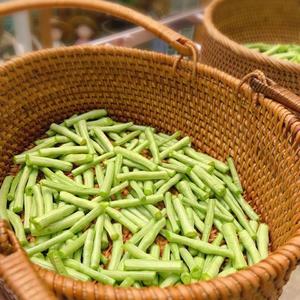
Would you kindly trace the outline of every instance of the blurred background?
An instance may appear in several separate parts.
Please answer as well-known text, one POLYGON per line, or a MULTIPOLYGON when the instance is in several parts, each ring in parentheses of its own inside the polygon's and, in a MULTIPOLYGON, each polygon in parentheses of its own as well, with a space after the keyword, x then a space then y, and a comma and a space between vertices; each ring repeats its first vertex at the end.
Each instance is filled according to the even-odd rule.
MULTIPOLYGON (((38 50, 44 48, 67 46, 85 44, 109 44, 147 49, 166 53, 173 54, 173 50, 168 47, 165 43, 157 39, 147 32, 131 24, 104 14, 76 9, 51 9, 47 10, 26 11, 5 17, 0 18, 0 64, 17 55, 21 55, 27 52, 38 50)), ((128 6, 161 21, 191 39, 196 40, 200 39, 202 14, 204 7, 208 4, 209 0, 110 0, 113 2, 128 6)), ((0 2, 6 2, 11 0, 0 0, 0 2)))

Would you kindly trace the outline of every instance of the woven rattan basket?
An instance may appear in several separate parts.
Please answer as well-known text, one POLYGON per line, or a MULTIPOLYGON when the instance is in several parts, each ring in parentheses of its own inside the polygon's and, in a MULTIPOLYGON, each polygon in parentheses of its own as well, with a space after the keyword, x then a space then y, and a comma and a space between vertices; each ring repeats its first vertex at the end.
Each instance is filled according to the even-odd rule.
MULTIPOLYGON (((9 297, 16 295, 18 299, 31 300, 41 300, 55 299, 50 291, 44 290, 42 280, 53 290, 59 299, 160 299, 277 299, 290 275, 300 259, 300 186, 299 182, 300 168, 299 154, 300 136, 300 121, 278 101, 300 111, 290 93, 278 88, 276 93, 268 87, 268 81, 260 72, 249 77, 251 86, 215 69, 183 60, 178 63, 178 58, 152 52, 107 46, 99 47, 84 46, 39 51, 8 62, 0 70, 1 96, 0 149, 0 182, 10 171, 13 163, 12 158, 45 132, 52 122, 59 122, 75 113, 85 112, 95 108, 106 108, 115 119, 122 121, 132 120, 137 123, 150 125, 166 132, 181 130, 183 134, 193 137, 193 146, 222 160, 229 154, 235 159, 245 190, 245 197, 261 215, 262 219, 270 226, 272 252, 267 259, 247 269, 224 278, 162 289, 156 287, 140 288, 116 288, 99 284, 76 281, 35 266, 38 277, 6 224, 0 222, 0 285, 10 290, 9 297)), ((43 7, 83 7, 113 14, 144 26, 171 44, 183 55, 196 54, 192 43, 169 29, 122 7, 97 0, 92 1, 58 0, 32 0, 12 2, 0 6, 0 15, 26 8, 43 7)))
POLYGON ((269 77, 281 85, 300 95, 300 64, 290 63, 267 56, 248 49, 243 44, 250 42, 287 43, 293 43, 300 44, 300 4, 298 0, 290 0, 286 1, 278 0, 266 0, 262 1, 256 0, 214 0, 206 10, 204 20, 205 32, 203 38, 201 61, 207 64, 229 73, 238 78, 242 77, 255 69, 260 69, 269 77))

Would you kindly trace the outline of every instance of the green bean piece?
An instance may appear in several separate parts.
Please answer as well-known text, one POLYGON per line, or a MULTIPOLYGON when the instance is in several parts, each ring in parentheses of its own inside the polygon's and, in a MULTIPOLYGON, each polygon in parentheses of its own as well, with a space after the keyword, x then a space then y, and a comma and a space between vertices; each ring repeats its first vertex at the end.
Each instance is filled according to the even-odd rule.
POLYGON ((194 228, 190 222, 185 209, 182 203, 181 198, 177 197, 173 200, 173 202, 174 208, 176 212, 177 217, 178 217, 183 234, 188 237, 195 237, 197 234, 194 228))
POLYGON ((166 180, 169 179, 169 176, 167 172, 163 171, 156 171, 152 172, 144 171, 136 171, 134 172, 133 172, 118 174, 117 179, 121 181, 128 180, 140 180, 144 181, 149 180, 158 180, 162 179, 166 180))
POLYGON ((1 186, 0 191, 0 219, 8 220, 7 210, 6 209, 7 205, 8 195, 10 188, 14 178, 13 176, 6 176, 1 186))
POLYGON ((89 163, 93 161, 93 155, 91 154, 68 154, 62 157, 61 158, 62 161, 69 162, 73 164, 79 165, 83 165, 89 163))
POLYGON ((106 210, 107 214, 113 219, 117 222, 121 223, 121 224, 127 228, 133 233, 137 232, 139 228, 130 220, 123 215, 117 210, 113 208, 109 207, 107 207, 106 210))
MULTIPOLYGON (((211 261, 209 265, 205 271, 203 272, 202 277, 205 280, 209 280, 214 278, 217 277, 217 276, 222 265, 225 259, 224 257, 220 256, 215 256, 211 261)), ((226 246, 221 246, 224 247, 226 246)))
POLYGON ((144 149, 148 148, 149 144, 150 143, 146 140, 147 141, 142 141, 139 145, 132 149, 133 152, 139 153, 143 151, 144 149))
POLYGON ((102 238, 104 227, 104 215, 102 215, 98 217, 95 225, 95 235, 94 239, 93 248, 91 259, 91 268, 96 269, 97 269, 100 263, 101 257, 101 246, 102 238))
POLYGON ((115 155, 114 154, 113 152, 109 152, 97 157, 95 157, 93 161, 87 164, 83 165, 82 165, 72 170, 72 174, 75 176, 76 176, 83 173, 85 171, 94 167, 98 164, 99 164, 107 159, 111 158, 115 155))
POLYGON ((251 220, 250 219, 249 224, 255 233, 257 233, 258 228, 259 224, 257 221, 251 220))
MULTIPOLYGON (((75 280, 88 281, 90 280, 90 277, 71 268, 67 267, 65 267, 68 274, 68 277, 74 278, 75 280)), ((52 270, 50 271, 55 271, 55 269, 52 264, 44 259, 39 258, 35 256, 33 256, 32 258, 31 256, 31 261, 36 264, 45 269, 52 270)))
POLYGON ((106 232, 104 229, 102 234, 101 241, 101 250, 107 249, 107 248, 109 245, 108 237, 106 232))
POLYGON ((42 157, 27 155, 26 158, 26 164, 29 166, 47 167, 52 168, 59 169, 63 171, 71 171, 72 169, 72 163, 65 161, 50 158, 42 157))
POLYGON ((75 196, 70 193, 62 191, 61 191, 59 195, 60 199, 65 202, 82 208, 91 210, 97 207, 97 203, 81 198, 75 196))
POLYGON ((144 222, 145 226, 149 221, 149 219, 142 214, 137 208, 131 207, 133 208, 127 208, 127 211, 131 212, 133 214, 137 217, 144 222))
POLYGON ((168 276, 161 281, 159 285, 160 288, 164 288, 175 285, 177 283, 180 281, 180 276, 176 274, 172 274, 168 276))
POLYGON ((124 131, 132 127, 133 126, 133 122, 130 122, 126 123, 121 123, 110 126, 105 126, 101 127, 101 130, 103 130, 103 132, 114 132, 119 133, 124 131))
POLYGON ((100 272, 108 276, 109 276, 117 281, 121 281, 124 280, 129 277, 137 281, 141 280, 142 281, 146 280, 149 281, 153 280, 155 276, 155 272, 149 271, 124 271, 114 270, 100 269, 100 272))
POLYGON ((66 259, 64 262, 66 266, 72 268, 89 276, 95 280, 104 284, 110 285, 114 285, 115 281, 115 280, 110 277, 102 272, 95 271, 95 270, 84 265, 80 263, 75 260, 71 259, 66 259))
POLYGON ((138 130, 139 131, 134 131, 130 133, 125 135, 125 136, 119 139, 114 142, 113 143, 114 146, 119 146, 123 145, 132 140, 138 136, 139 136, 141 132, 138 130))
POLYGON ((99 164, 95 166, 95 172, 97 184, 100 186, 103 184, 104 178, 104 173, 102 168, 100 164, 99 164))
POLYGON ((170 259, 171 251, 169 242, 168 244, 165 244, 162 254, 162 260, 167 261, 171 260, 170 259))
POLYGON ((88 152, 89 151, 87 146, 60 146, 62 147, 44 148, 39 150, 38 153, 39 156, 52 157, 57 157, 62 155, 77 154, 87 154, 88 152))
POLYGON ((118 233, 115 229, 115 228, 111 222, 110 217, 106 215, 104 218, 104 227, 105 229, 112 241, 117 240, 119 238, 119 234, 118 233))
POLYGON ((118 266, 122 257, 123 251, 122 229, 122 228, 121 224, 117 224, 117 223, 113 225, 115 228, 115 229, 118 234, 118 239, 114 241, 113 242, 112 250, 111 254, 111 258, 108 266, 108 270, 117 270, 118 268, 118 266))
POLYGON ((141 155, 133 151, 128 150, 120 147, 116 147, 114 150, 116 154, 120 154, 124 157, 134 162, 139 164, 148 169, 152 171, 155 171, 157 168, 157 164, 147 159, 141 155))
POLYGON ((141 199, 134 199, 136 198, 130 199, 114 200, 109 203, 110 207, 115 208, 123 208, 134 207, 144 205, 148 205, 155 204, 163 200, 163 195, 161 194, 155 194, 157 195, 152 195, 144 197, 141 199))
MULTIPOLYGON (((82 120, 88 120, 93 119, 91 120, 98 119, 104 117, 107 115, 107 111, 104 109, 99 109, 97 110, 93 110, 82 114, 73 118, 70 118, 64 121, 64 124, 68 127, 70 127, 76 123, 82 120)), ((102 120, 102 119, 96 121, 92 121, 92 122, 96 122, 102 120)), ((103 118, 106 119, 108 118, 103 118)))
POLYGON ((235 197, 235 198, 242 209, 249 218, 251 220, 258 221, 259 219, 259 217, 253 209, 245 199, 244 199, 242 195, 239 195, 235 197))
POLYGON ((141 228, 147 224, 147 221, 144 221, 144 219, 141 219, 134 214, 129 211, 126 209, 122 209, 121 212, 123 215, 129 219, 140 228, 141 228))
POLYGON ((37 184, 33 186, 33 195, 36 206, 36 208, 37 216, 41 216, 44 215, 44 202, 43 197, 41 191, 41 186, 38 184, 37 184))
POLYGON ((30 176, 31 168, 27 166, 25 166, 23 170, 18 184, 15 193, 15 195, 13 207, 13 211, 17 213, 22 211, 23 209, 24 199, 25 189, 29 176, 30 176))
POLYGON ((207 172, 210 173, 212 173, 214 169, 214 166, 211 164, 202 163, 202 162, 195 160, 183 154, 181 154, 175 151, 174 151, 169 154, 170 156, 170 157, 174 158, 180 162, 191 167, 193 167, 196 165, 198 165, 207 172))
POLYGON ((154 137, 154 136, 153 132, 149 127, 145 129, 146 140, 147 139, 149 143, 149 149, 152 155, 154 163, 159 164, 160 160, 158 146, 154 137))
POLYGON ((69 230, 66 230, 48 240, 44 242, 34 246, 28 249, 26 249, 27 254, 30 256, 32 256, 37 253, 42 252, 57 244, 64 242, 69 239, 73 237, 73 233, 69 230))
POLYGON ((31 230, 32 234, 36 236, 43 236, 56 233, 68 228, 69 228, 72 226, 81 219, 84 215, 85 214, 81 211, 77 211, 71 215, 44 228, 40 230, 37 230, 35 227, 34 230, 31 230))
MULTIPOLYGON (((138 247, 142 250, 145 251, 152 245, 155 240, 157 236, 164 227, 166 223, 166 219, 162 218, 149 228, 146 235, 144 236, 143 237, 138 247)), ((132 240, 134 236, 129 240, 135 244, 137 242, 132 241, 132 240)), ((144 229, 146 227, 145 225, 144 229)))
POLYGON ((64 258, 72 257, 73 254, 77 251, 82 248, 86 240, 88 232, 88 230, 86 231, 74 240, 70 241, 70 243, 65 244, 59 251, 60 255, 64 258))
POLYGON ((130 278, 132 277, 128 277, 126 278, 120 283, 119 287, 126 288, 133 286, 134 282, 135 283, 134 279, 130 278))
POLYGON ((165 261, 157 260, 137 259, 128 259, 124 261, 125 270, 132 271, 144 271, 165 272, 176 272, 180 273, 183 269, 183 265, 182 261, 165 261))
POLYGON ((68 273, 58 252, 59 251, 53 250, 49 252, 48 255, 50 261, 54 267, 56 272, 61 275, 66 276, 68 276, 68 273))
POLYGON ((204 226, 204 224, 195 211, 193 211, 194 226, 202 233, 203 233, 204 229, 205 224, 204 226))
POLYGON ((133 258, 144 259, 155 259, 155 257, 145 252, 136 246, 132 243, 130 242, 126 242, 123 247, 125 251, 127 251, 133 258))
POLYGON ((27 183, 25 189, 25 194, 28 195, 32 195, 32 187, 36 184, 36 180, 38 175, 38 169, 32 168, 34 169, 31 169, 30 175, 29 175, 27 183))
POLYGON ((249 234, 246 230, 243 230, 238 233, 240 240, 242 244, 245 248, 249 254, 253 263, 253 264, 258 263, 261 259, 260 253, 259 252, 256 247, 255 243, 252 239, 249 234))
POLYGON ((175 143, 177 142, 177 138, 180 137, 181 133, 180 131, 176 131, 174 134, 166 136, 165 138, 158 142, 157 143, 158 146, 160 147, 166 144, 169 144, 171 142, 175 142, 175 143))
POLYGON ((164 151, 160 152, 160 159, 162 160, 169 156, 169 154, 173 151, 179 150, 189 145, 191 141, 190 137, 184 137, 184 138, 178 141, 174 144, 166 149, 164 151))
POLYGON ((175 176, 171 178, 160 187, 157 191, 157 193, 162 194, 166 193, 169 189, 178 183, 182 178, 182 174, 176 174, 175 176))
POLYGON ((15 176, 12 181, 11 186, 10 184, 10 189, 7 197, 8 201, 10 201, 14 200, 15 196, 15 193, 21 177, 22 175, 22 173, 24 169, 23 169, 19 171, 15 176))
POLYGON ((67 128, 53 123, 54 124, 51 124, 50 128, 56 132, 62 135, 67 137, 73 141, 77 144, 81 145, 85 145, 86 144, 86 140, 77 134, 76 134, 67 128))
POLYGON ((163 231, 165 236, 169 242, 174 243, 176 243, 181 245, 185 245, 195 249, 205 254, 213 254, 215 255, 229 257, 229 258, 233 257, 233 251, 232 251, 228 249, 223 249, 221 248, 199 240, 193 239, 178 235, 169 231, 163 231))
POLYGON ((208 192, 201 189, 195 184, 192 182, 188 182, 189 185, 192 191, 196 195, 199 200, 204 201, 208 199, 209 198, 209 194, 208 192))
MULTIPOLYGON (((32 204, 33 200, 32 196, 26 195, 24 197, 24 220, 23 224, 25 232, 28 233, 30 230, 30 218, 32 217, 31 214, 32 204)), ((6 219, 3 217, 2 217, 2 218, 6 219)))
POLYGON ((227 223, 223 224, 223 234, 229 249, 234 253, 233 262, 234 269, 235 268, 239 270, 244 268, 248 265, 247 264, 244 257, 239 245, 239 242, 234 225, 231 223, 227 223))
MULTIPOLYGON (((220 246, 223 241, 223 237, 224 237, 222 233, 218 233, 217 235, 211 244, 215 246, 220 246)), ((204 262, 203 268, 203 272, 208 269, 209 266, 212 260, 215 256, 211 255, 207 255, 204 262)))
MULTIPOLYGON (((124 181, 124 182, 112 188, 109 194, 109 197, 122 191, 129 185, 128 181, 124 181)), ((91 201, 94 202, 99 202, 105 199, 104 197, 100 196, 97 197, 92 199, 91 201)))
POLYGON ((105 134, 100 128, 101 127, 95 127, 93 130, 96 136, 100 143, 100 145, 104 150, 108 152, 112 152, 114 149, 114 148, 112 144, 108 138, 105 134))
POLYGON ((99 195, 100 191, 101 190, 97 188, 93 188, 81 187, 75 184, 73 185, 66 184, 66 182, 56 182, 49 180, 42 179, 39 183, 43 186, 45 186, 58 191, 64 191, 81 196, 88 195, 99 195))
POLYGON ((94 241, 95 232, 94 228, 90 228, 86 231, 88 231, 87 235, 83 248, 83 265, 89 267, 91 266, 91 258, 93 249, 93 245, 94 241))
POLYGON ((267 225, 263 223, 259 225, 257 232, 257 245, 259 253, 260 253, 261 259, 265 259, 268 255, 269 237, 269 230, 268 225, 267 225))
POLYGON ((156 221, 155 219, 151 219, 148 223, 147 225, 146 225, 136 233, 132 235, 133 236, 129 239, 129 243, 130 242, 134 244, 137 244, 140 240, 144 238, 145 234, 152 230, 153 226, 155 225, 156 221))
POLYGON ((254 231, 252 229, 245 215, 244 214, 236 204, 234 203, 229 191, 227 189, 223 198, 227 204, 230 208, 231 210, 236 216, 239 222, 248 232, 252 238, 256 236, 254 231))
POLYGON ((154 192, 154 184, 152 180, 146 180, 144 183, 144 187, 143 191, 146 196, 152 195, 154 192))
POLYGON ((240 194, 241 192, 239 188, 233 182, 230 176, 224 174, 216 170, 214 172, 215 177, 216 176, 223 181, 231 192, 236 196, 240 194))
POLYGON ((172 230, 175 233, 179 233, 180 231, 180 229, 176 220, 176 214, 173 206, 171 193, 169 192, 168 191, 165 195, 164 201, 167 212, 167 215, 169 220, 171 224, 172 230))
POLYGON ((50 189, 46 187, 42 186, 41 189, 42 195, 44 202, 44 212, 47 213, 53 210, 53 197, 51 189, 50 189))
MULTIPOLYGON (((187 266, 190 271, 191 273, 193 269, 194 270, 195 270, 195 266, 194 259, 193 257, 185 247, 180 247, 179 249, 180 255, 183 260, 187 266)), ((201 270, 199 270, 199 271, 201 275, 201 270)))
POLYGON ((94 186, 94 171, 92 169, 88 169, 90 170, 86 170, 83 174, 83 178, 84 184, 87 188, 93 188, 94 186))
POLYGON ((51 224, 55 223, 55 222, 63 219, 73 213, 76 209, 76 207, 72 205, 66 205, 50 211, 44 214, 34 218, 30 220, 35 226, 38 230, 39 230, 51 224))
POLYGON ((91 142, 93 146, 93 147, 97 153, 101 155, 104 154, 105 151, 104 150, 100 145, 99 143, 98 143, 94 140, 90 138, 91 142))
POLYGON ((104 213, 106 208, 107 208, 107 203, 101 203, 87 214, 80 220, 73 225, 70 230, 73 234, 74 234, 80 231, 93 221, 95 219, 99 216, 104 213))
POLYGON ((75 260, 81 263, 82 261, 82 255, 83 249, 82 247, 80 248, 74 253, 73 258, 75 260))
POLYGON ((228 166, 234 183, 239 189, 240 193, 244 192, 243 191, 243 190, 238 174, 237 170, 236 170, 234 162, 232 158, 230 157, 228 157, 227 160, 228 166))
POLYGON ((114 172, 113 183, 113 185, 115 185, 119 183, 119 179, 117 178, 118 176, 121 172, 121 170, 123 162, 123 158, 121 154, 117 154, 116 156, 114 172))
POLYGON ((201 277, 204 264, 204 255, 201 253, 199 253, 198 256, 194 257, 194 266, 191 272, 191 275, 192 279, 197 279, 198 281, 201 277))
POLYGON ((77 123, 78 125, 78 127, 80 136, 85 139, 87 143, 88 151, 91 154, 95 154, 96 152, 91 141, 88 131, 87 123, 86 120, 81 120, 77 123))
POLYGON ((200 167, 197 164, 193 169, 194 173, 202 180, 203 180, 215 194, 221 197, 224 196, 226 190, 224 185, 219 183, 216 179, 200 167))
POLYGON ((9 210, 7 210, 7 214, 8 220, 12 226, 17 237, 19 241, 22 246, 27 244, 27 240, 25 234, 24 228, 21 220, 19 216, 13 212, 9 210))
POLYGON ((113 178, 115 166, 114 161, 109 161, 107 167, 105 174, 105 176, 102 184, 100 188, 100 196, 105 197, 107 197, 109 194, 111 190, 111 187, 113 182, 113 178))
POLYGON ((188 175, 192 182, 196 185, 201 189, 207 192, 210 192, 211 190, 197 175, 193 170, 193 168, 188 174, 188 175))
POLYGON ((216 200, 214 199, 208 199, 208 205, 206 217, 205 216, 204 229, 202 235, 202 241, 207 242, 208 242, 209 238, 213 223, 215 207, 216 200))

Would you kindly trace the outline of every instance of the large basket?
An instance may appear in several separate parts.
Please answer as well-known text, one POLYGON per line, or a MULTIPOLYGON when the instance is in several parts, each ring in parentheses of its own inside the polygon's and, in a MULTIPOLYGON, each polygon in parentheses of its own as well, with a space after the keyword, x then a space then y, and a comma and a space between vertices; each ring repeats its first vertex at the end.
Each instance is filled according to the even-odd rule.
POLYGON ((204 20, 205 33, 202 39, 202 47, 201 62, 207 64, 229 73, 238 78, 242 77, 248 73, 256 69, 260 69, 269 77, 281 85, 300 95, 300 64, 297 64, 273 58, 248 49, 243 44, 251 42, 284 43, 295 43, 300 44, 300 4, 298 0, 290 0, 286 1, 278 0, 266 0, 262 1, 256 0, 216 0, 211 3, 206 10, 204 20))
MULTIPOLYGON (((162 289, 155 287, 141 288, 116 288, 99 284, 76 281, 36 267, 39 275, 60 299, 160 299, 277 299, 294 268, 300 259, 300 186, 299 182, 300 168, 299 152, 300 138, 300 123, 294 115, 277 101, 291 103, 295 101, 282 91, 274 94, 270 93, 263 77, 255 76, 250 78, 253 87, 268 94, 272 99, 254 91, 249 85, 240 85, 240 81, 215 69, 183 60, 178 63, 178 58, 152 52, 107 46, 99 47, 84 46, 40 51, 8 62, 0 70, 1 89, 0 158, 0 182, 13 166, 12 158, 45 132, 52 122, 59 122, 75 113, 80 113, 96 108, 106 108, 115 119, 125 121, 131 120, 137 123, 150 125, 168 133, 179 130, 193 138, 193 146, 219 159, 225 159, 228 154, 235 159, 245 192, 245 197, 269 225, 271 234, 271 253, 268 258, 255 265, 224 278, 162 289)), ((18 268, 17 257, 26 261, 23 253, 4 223, 0 223, 0 272, 6 286, 22 300, 54 299, 48 292, 35 296, 32 283, 28 289, 27 273, 32 277, 32 268, 18 268), (16 269, 6 267, 4 260, 16 269)), ((164 28, 152 21, 150 26, 147 19, 141 20, 139 14, 105 2, 86 0, 83 5, 87 8, 107 12, 133 21, 157 33, 159 28, 164 28)), ((160 33, 161 37, 175 45, 182 55, 194 52, 193 43, 168 30, 160 33)), ((25 2, 31 7, 70 6, 74 7, 83 6, 82 2, 73 0, 33 0, 25 2)), ((22 0, 0 6, 0 14, 17 11, 26 7, 22 0)), ((40 284, 35 276, 35 285, 40 284)), ((294 103, 294 110, 300 107, 294 103)))

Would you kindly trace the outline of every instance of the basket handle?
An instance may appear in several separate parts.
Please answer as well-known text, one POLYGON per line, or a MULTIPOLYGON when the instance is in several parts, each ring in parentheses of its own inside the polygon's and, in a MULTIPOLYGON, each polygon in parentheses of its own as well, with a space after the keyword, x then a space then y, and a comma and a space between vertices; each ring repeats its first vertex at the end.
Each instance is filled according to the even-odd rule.
POLYGON ((244 77, 241 81, 239 85, 238 89, 247 81, 249 81, 249 85, 255 92, 264 94, 267 97, 283 105, 287 108, 292 110, 300 115, 300 97, 289 90, 278 84, 272 80, 266 77, 264 73, 259 70, 255 70, 244 77))
POLYGON ((166 26, 151 18, 124 6, 100 0, 25 0, 15 0, 0 4, 0 16, 15 13, 24 10, 35 9, 58 8, 77 8, 101 12, 120 18, 135 24, 141 26, 163 40, 175 49, 183 56, 192 56, 193 54, 191 47, 195 47, 194 43, 190 40, 166 26))
POLYGON ((52 292, 40 278, 34 269, 33 265, 30 262, 26 254, 22 249, 13 232, 9 229, 6 221, 0 219, 0 276, 4 281, 6 287, 13 292, 17 299, 24 300, 55 300, 57 299, 52 292))

